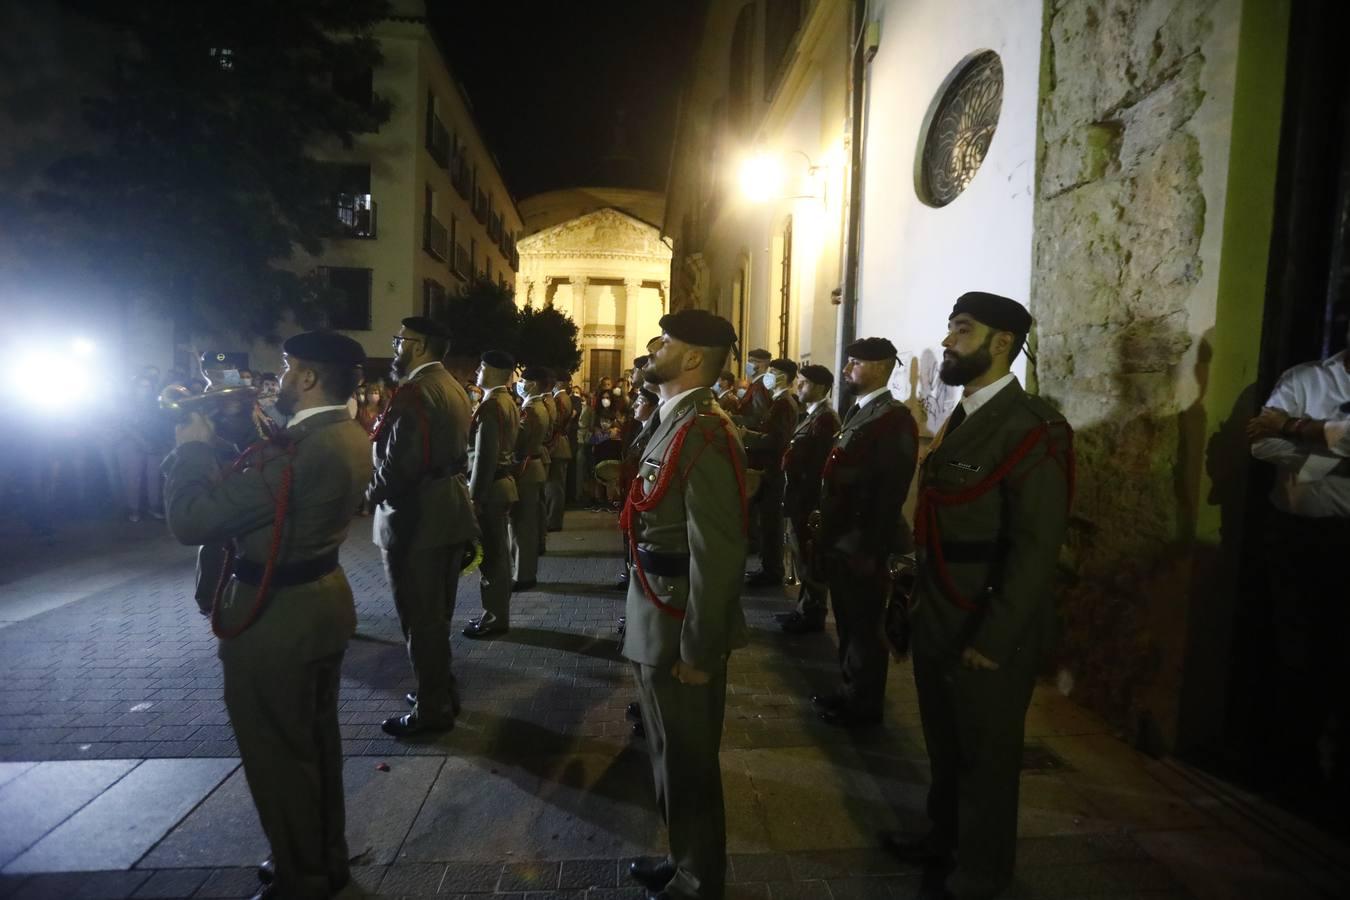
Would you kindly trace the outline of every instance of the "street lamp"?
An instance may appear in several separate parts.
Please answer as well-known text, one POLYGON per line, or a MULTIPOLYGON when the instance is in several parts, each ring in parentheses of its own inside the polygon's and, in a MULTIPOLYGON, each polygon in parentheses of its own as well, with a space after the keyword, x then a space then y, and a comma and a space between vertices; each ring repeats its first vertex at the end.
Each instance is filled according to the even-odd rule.
MULTIPOLYGON (((739 183, 743 197, 753 203, 761 203, 772 200, 825 199, 813 192, 800 193, 789 196, 784 196, 785 167, 781 156, 765 152, 760 152, 747 158, 742 162, 739 174, 739 183)), ((814 177, 822 167, 815 164, 806 153, 796 150, 788 152, 802 157, 807 162, 806 174, 811 190, 815 190, 814 177)))

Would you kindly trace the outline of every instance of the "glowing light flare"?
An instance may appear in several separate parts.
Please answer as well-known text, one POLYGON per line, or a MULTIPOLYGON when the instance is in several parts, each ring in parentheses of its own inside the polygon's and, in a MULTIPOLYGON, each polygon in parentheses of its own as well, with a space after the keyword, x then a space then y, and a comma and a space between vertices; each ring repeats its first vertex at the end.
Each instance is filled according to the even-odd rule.
POLYGON ((91 356, 96 348, 93 342, 85 338, 75 338, 71 344, 76 354, 80 356, 91 356))
POLYGON ((65 412, 85 404, 91 399, 94 385, 90 373, 81 365, 73 364, 68 356, 52 351, 27 351, 18 356, 11 373, 13 383, 30 383, 37 379, 43 384, 43 391, 20 392, 21 401, 45 413, 65 412))
POLYGON ((741 164, 738 181, 742 194, 747 200, 757 203, 779 198, 783 195, 783 188, 785 174, 782 162, 775 156, 761 153, 747 158, 741 164))

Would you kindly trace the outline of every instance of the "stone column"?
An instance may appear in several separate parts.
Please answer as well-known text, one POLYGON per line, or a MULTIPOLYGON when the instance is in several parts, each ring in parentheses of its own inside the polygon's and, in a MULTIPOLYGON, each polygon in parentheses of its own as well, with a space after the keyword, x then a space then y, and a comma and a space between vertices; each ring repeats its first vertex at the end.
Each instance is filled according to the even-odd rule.
POLYGON ((529 306, 533 304, 534 299, 532 295, 534 291, 535 279, 521 276, 517 278, 517 285, 516 296, 523 306, 529 306))
POLYGON ((662 314, 670 313, 670 289, 669 281, 664 280, 659 282, 659 290, 662 314))
POLYGON ((550 289, 554 281, 554 277, 545 275, 538 281, 539 293, 537 306, 542 309, 551 306, 550 289))
POLYGON ((584 300, 589 280, 587 276, 581 275, 574 275, 569 278, 572 288, 574 307, 575 305, 574 314, 579 317, 584 316, 584 300))

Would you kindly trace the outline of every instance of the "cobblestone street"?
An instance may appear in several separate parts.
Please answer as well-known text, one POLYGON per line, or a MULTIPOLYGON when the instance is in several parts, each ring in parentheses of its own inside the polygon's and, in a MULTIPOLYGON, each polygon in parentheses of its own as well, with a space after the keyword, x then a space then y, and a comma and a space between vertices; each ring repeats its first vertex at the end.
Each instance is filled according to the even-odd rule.
MULTIPOLYGON (((496 894, 526 900, 640 898, 621 872, 627 858, 663 849, 645 753, 623 716, 634 693, 613 632, 624 598, 611 588, 623 560, 612 514, 572 512, 541 563, 539 587, 514 598, 513 627, 505 638, 475 644, 454 632, 455 663, 466 706, 456 728, 438 741, 398 742, 383 735, 378 723, 399 710, 413 683, 367 520, 357 520, 342 560, 358 597, 359 633, 347 652, 342 689, 349 841, 359 885, 381 897, 496 894)), ((0 897, 237 897, 257 889, 252 866, 266 854, 227 723, 214 639, 191 598, 193 553, 146 524, 91 529, 20 555, 21 535, 6 534, 0 615, 0 897)), ((836 679, 833 634, 786 638, 775 629, 771 614, 788 608, 782 596, 763 591, 745 598, 753 643, 733 658, 723 752, 733 897, 812 900, 916 897, 921 877, 875 848, 878 829, 921 826, 927 771, 909 666, 892 666, 886 727, 863 735, 818 724, 806 699, 836 679)), ((1032 702, 1025 767, 1017 898, 1303 898, 1343 896, 1349 869, 1341 849, 1195 771, 1136 753, 1046 685, 1032 702)), ((455 625, 477 612, 478 578, 462 581, 455 625)))

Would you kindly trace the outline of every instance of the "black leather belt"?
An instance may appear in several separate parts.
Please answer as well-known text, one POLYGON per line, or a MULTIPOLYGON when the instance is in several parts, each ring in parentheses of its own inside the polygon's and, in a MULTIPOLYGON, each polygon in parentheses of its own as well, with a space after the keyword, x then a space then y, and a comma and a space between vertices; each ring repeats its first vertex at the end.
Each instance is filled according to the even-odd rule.
POLYGON ((651 551, 639 547, 637 551, 638 560, 645 574, 667 577, 687 577, 690 572, 690 558, 688 554, 676 554, 651 551))
MULTIPOLYGON (((295 586, 316 581, 338 568, 338 551, 335 550, 320 557, 295 563, 280 564, 275 567, 271 582, 272 588, 295 586)), ((260 585, 266 565, 235 557, 232 570, 233 577, 241 582, 254 586, 260 585)))
POLYGON ((943 559, 948 563, 966 564, 973 563, 992 563, 1005 546, 1001 541, 956 541, 944 539, 941 543, 943 559))
POLYGON ((467 462, 462 461, 448 465, 435 467, 427 470, 426 477, 433 479, 459 475, 467 472, 467 462))

